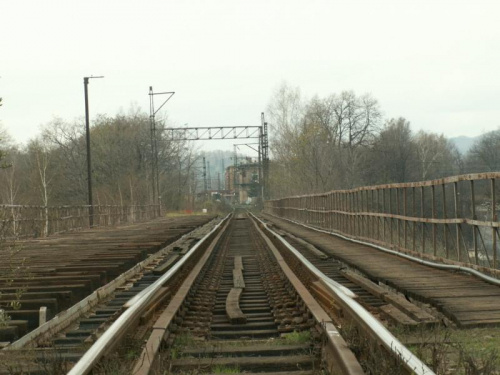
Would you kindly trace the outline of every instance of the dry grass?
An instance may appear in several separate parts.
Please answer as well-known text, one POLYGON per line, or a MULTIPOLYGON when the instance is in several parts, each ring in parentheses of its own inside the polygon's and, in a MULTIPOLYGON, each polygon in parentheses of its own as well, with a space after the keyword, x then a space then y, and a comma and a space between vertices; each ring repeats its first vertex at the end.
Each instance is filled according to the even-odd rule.
POLYGON ((397 336, 420 358, 426 362, 438 375, 496 375, 500 374, 500 328, 495 327, 485 328, 462 329, 438 327, 431 329, 419 329, 407 332, 403 331, 396 332, 397 336))
POLYGON ((371 375, 405 374, 409 374, 405 368, 403 360, 399 357, 391 355, 385 349, 369 338, 353 324, 346 324, 339 330, 343 338, 358 360, 366 374, 371 375))

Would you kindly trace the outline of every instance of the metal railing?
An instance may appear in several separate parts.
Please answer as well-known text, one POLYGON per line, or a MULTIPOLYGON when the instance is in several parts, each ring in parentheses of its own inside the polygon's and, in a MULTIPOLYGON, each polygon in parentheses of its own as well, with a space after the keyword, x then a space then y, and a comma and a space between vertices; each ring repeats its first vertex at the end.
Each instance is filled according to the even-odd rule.
POLYGON ((497 198, 498 185, 495 181, 500 178, 500 172, 463 175, 428 181, 360 187, 348 190, 337 190, 319 194, 296 196, 266 201, 264 205, 265 212, 288 219, 401 251, 409 252, 428 258, 469 264, 481 269, 498 270, 500 265, 498 243, 500 222, 498 221, 497 198))
MULTIPOLYGON (((76 206, 44 206, 22 205, 0 205, 0 229, 2 237, 11 238, 45 237, 53 234, 80 229, 89 228, 90 206, 86 205, 76 206)), ((126 223, 132 223, 152 219, 158 216, 158 205, 132 205, 128 206, 112 205, 93 205, 93 223, 94 227, 114 226, 126 223)))

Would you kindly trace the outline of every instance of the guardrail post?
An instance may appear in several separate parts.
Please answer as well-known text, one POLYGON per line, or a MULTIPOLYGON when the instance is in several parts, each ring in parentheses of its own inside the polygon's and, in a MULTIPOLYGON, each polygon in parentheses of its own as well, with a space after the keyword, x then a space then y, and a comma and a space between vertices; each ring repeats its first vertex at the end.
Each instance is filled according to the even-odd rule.
POLYGON ((348 191, 350 192, 347 192, 347 203, 349 215, 348 216, 348 233, 352 235, 353 233, 353 218, 352 211, 353 213, 352 206, 352 192, 348 191))
POLYGON ((346 217, 346 208, 345 197, 345 193, 341 192, 339 192, 339 204, 340 210, 339 214, 340 222, 340 228, 341 232, 345 233, 347 232, 346 217))
MULTIPOLYGON (((443 233, 443 238, 446 257, 448 260, 449 258, 449 251, 447 238, 448 224, 446 223, 444 224, 443 233)), ((443 214, 443 218, 445 219, 449 218, 447 217, 446 196, 446 190, 444 182, 442 185, 442 200, 443 214)))
MULTIPOLYGON (((431 197, 432 211, 432 215, 433 219, 436 219, 436 208, 435 189, 435 185, 431 185, 431 197)), ((433 252, 434 256, 437 256, 437 241, 436 243, 437 237, 437 224, 433 223, 432 227, 433 245, 433 252)))
POLYGON ((337 194, 337 209, 340 211, 337 213, 338 219, 338 228, 337 228, 340 232, 344 232, 344 210, 343 212, 344 207, 342 203, 342 193, 340 192, 338 193, 337 194))
POLYGON ((371 218, 368 214, 369 210, 369 196, 370 194, 368 190, 364 190, 364 196, 365 206, 364 210, 365 214, 364 213, 365 227, 365 234, 368 238, 369 237, 371 233, 371 218))
POLYGON ((372 208, 371 212, 375 214, 372 216, 372 220, 373 232, 374 235, 377 240, 381 240, 381 218, 380 199, 380 190, 378 189, 372 189, 372 208))
MULTIPOLYGON (((471 193, 471 201, 472 219, 475 220, 477 219, 476 215, 475 202, 475 198, 474 181, 472 180, 470 181, 471 193)), ((476 229, 476 225, 473 225, 472 230, 473 228, 473 238, 474 252, 475 264, 478 265, 479 263, 478 255, 477 236, 476 229)))
MULTIPOLYGON (((421 186, 421 217, 424 218, 425 212, 425 195, 424 186, 421 186)), ((422 222, 421 231, 421 237, 422 237, 421 241, 422 253, 425 253, 425 231, 426 227, 425 226, 425 222, 422 222)))
MULTIPOLYGON (((367 189, 367 202, 369 202, 368 213, 374 213, 376 212, 375 205, 375 194, 373 189, 369 189, 369 194, 367 189)), ((375 222, 375 216, 371 215, 369 215, 369 224, 370 228, 369 232, 370 232, 372 237, 376 239, 375 222)))
POLYGON ((362 190, 358 190, 356 193, 357 200, 356 205, 358 228, 358 236, 362 237, 363 236, 364 224, 364 215, 362 214, 363 210, 363 197, 362 190))
POLYGON ((356 236, 360 236, 361 230, 360 225, 361 227, 361 220, 360 222, 361 217, 360 212, 360 202, 359 191, 355 191, 354 193, 353 191, 353 203, 355 214, 354 219, 355 226, 355 230, 354 235, 356 236))
MULTIPOLYGON (((455 218, 458 219, 459 217, 458 207, 459 207, 458 185, 458 182, 454 182, 454 204, 455 218)), ((460 241, 460 223, 456 223, 456 245, 457 259, 460 263, 461 260, 460 241)))
POLYGON ((330 194, 330 230, 334 230, 336 226, 336 215, 333 211, 335 210, 335 196, 336 196, 334 192, 333 192, 331 193, 330 194))
POLYGON ((393 231, 394 219, 392 215, 393 215, 392 202, 392 189, 390 188, 388 189, 389 195, 389 212, 391 216, 390 217, 390 242, 392 246, 394 244, 393 237, 393 231))
POLYGON ((343 208, 344 231, 346 234, 349 233, 349 217, 348 212, 349 208, 348 201, 349 196, 347 192, 343 192, 342 196, 344 209, 343 208))
POLYGON ((405 218, 403 222, 403 228, 404 244, 403 246, 406 250, 407 246, 407 225, 408 223, 406 218, 407 214, 407 191, 406 187, 403 187, 403 216, 405 216, 405 218))
POLYGON ((318 226, 318 217, 319 201, 319 197, 317 196, 313 196, 313 209, 314 211, 312 217, 313 215, 313 224, 316 226, 318 226))
MULTIPOLYGON (((400 199, 401 191, 400 187, 395 189, 396 195, 397 214, 398 216, 401 214, 400 199)), ((400 234, 401 221, 398 217, 396 220, 397 225, 398 247, 399 248, 401 248, 401 232, 400 234)))
MULTIPOLYGON (((386 226, 387 216, 384 215, 382 218, 382 225, 383 241, 387 243, 386 228, 386 226)), ((382 195, 382 212, 385 214, 387 213, 386 204, 386 189, 382 189, 381 191, 382 195)))
POLYGON ((361 234, 359 234, 363 237, 368 237, 367 229, 367 225, 366 206, 365 208, 366 203, 365 194, 365 190, 361 190, 359 191, 360 199, 360 208, 361 230, 361 234))
MULTIPOLYGON (((496 212, 496 199, 495 182, 495 178, 491 178, 491 207, 492 213, 491 218, 492 222, 496 222, 498 220, 496 212)), ((493 268, 497 270, 497 228, 493 227, 492 228, 492 239, 493 261, 493 268)))
MULTIPOLYGON (((415 187, 412 187, 412 216, 415 217, 417 216, 416 209, 416 191, 415 187)), ((412 228, 412 249, 415 253, 416 249, 416 221, 413 221, 412 228)))
POLYGON ((356 221, 355 223, 356 216, 353 214, 356 212, 355 203, 355 193, 351 191, 350 190, 349 197, 350 197, 349 201, 350 219, 350 223, 351 225, 350 230, 350 234, 356 236, 356 221))

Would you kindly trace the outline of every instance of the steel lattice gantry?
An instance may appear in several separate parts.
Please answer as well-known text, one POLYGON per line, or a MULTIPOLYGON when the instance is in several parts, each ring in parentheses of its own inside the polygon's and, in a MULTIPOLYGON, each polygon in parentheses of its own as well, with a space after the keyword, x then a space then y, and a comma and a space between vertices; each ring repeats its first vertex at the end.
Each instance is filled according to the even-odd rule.
POLYGON ((171 140, 213 140, 236 139, 242 139, 261 138, 262 130, 262 126, 233 126, 231 127, 203 127, 181 128, 166 128, 162 131, 166 132, 171 140))
POLYGON ((209 127, 192 127, 170 128, 165 128, 161 130, 170 140, 175 141, 216 140, 245 139, 258 139, 260 147, 259 158, 263 172, 263 179, 262 183, 264 188, 263 198, 267 199, 267 188, 269 163, 268 154, 268 139, 267 124, 264 120, 264 112, 261 115, 262 124, 259 126, 231 126, 209 127))

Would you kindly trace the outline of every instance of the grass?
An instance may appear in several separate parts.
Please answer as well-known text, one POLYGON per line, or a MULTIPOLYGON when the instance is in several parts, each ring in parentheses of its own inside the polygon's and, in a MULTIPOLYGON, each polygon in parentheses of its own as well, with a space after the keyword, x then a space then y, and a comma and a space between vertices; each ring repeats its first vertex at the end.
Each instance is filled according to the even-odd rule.
POLYGON ((406 343, 409 349, 425 362, 439 375, 455 374, 460 375, 495 375, 500 374, 500 327, 462 329, 437 327, 430 329, 419 329, 407 332, 401 331, 396 333, 401 340, 406 343))
POLYGON ((11 319, 10 315, 9 315, 4 311, 6 310, 0 309, 0 328, 8 326, 8 322, 9 323, 11 319))
POLYGON ((294 332, 282 334, 281 337, 277 338, 257 340, 228 340, 224 342, 199 340, 188 332, 183 332, 176 335, 174 341, 169 349, 173 355, 174 355, 178 358, 184 347, 195 347, 209 349, 212 351, 217 351, 220 347, 224 346, 241 347, 259 345, 279 346, 288 345, 294 345, 307 344, 312 340, 310 331, 294 331, 294 332))
POLYGON ((109 355, 101 359, 93 371, 94 374, 111 375, 115 375, 128 374, 133 366, 135 361, 138 359, 142 351, 142 341, 131 336, 130 336, 125 339, 123 344, 121 345, 109 355))
POLYGON ((192 346, 194 345, 196 341, 193 335, 188 332, 183 332, 179 334, 175 337, 172 347, 179 348, 185 346, 192 346))
POLYGON ((479 328, 463 330, 452 330, 451 334, 452 338, 459 342, 464 343, 468 349, 473 350, 492 350, 500 348, 500 327, 490 328, 479 328))
POLYGON ((280 339, 284 343, 281 345, 296 345, 309 343, 311 340, 311 335, 310 331, 294 331, 294 332, 283 334, 281 338, 280 339))
POLYGON ((211 371, 216 374, 238 374, 241 372, 240 371, 238 367, 234 367, 221 365, 217 365, 213 367, 211 371))
POLYGON ((366 374, 375 375, 402 374, 406 374, 408 373, 405 369, 405 364, 402 358, 398 356, 389 355, 388 351, 370 338, 353 323, 347 323, 341 327, 339 331, 349 347, 356 357, 364 370, 366 374))

